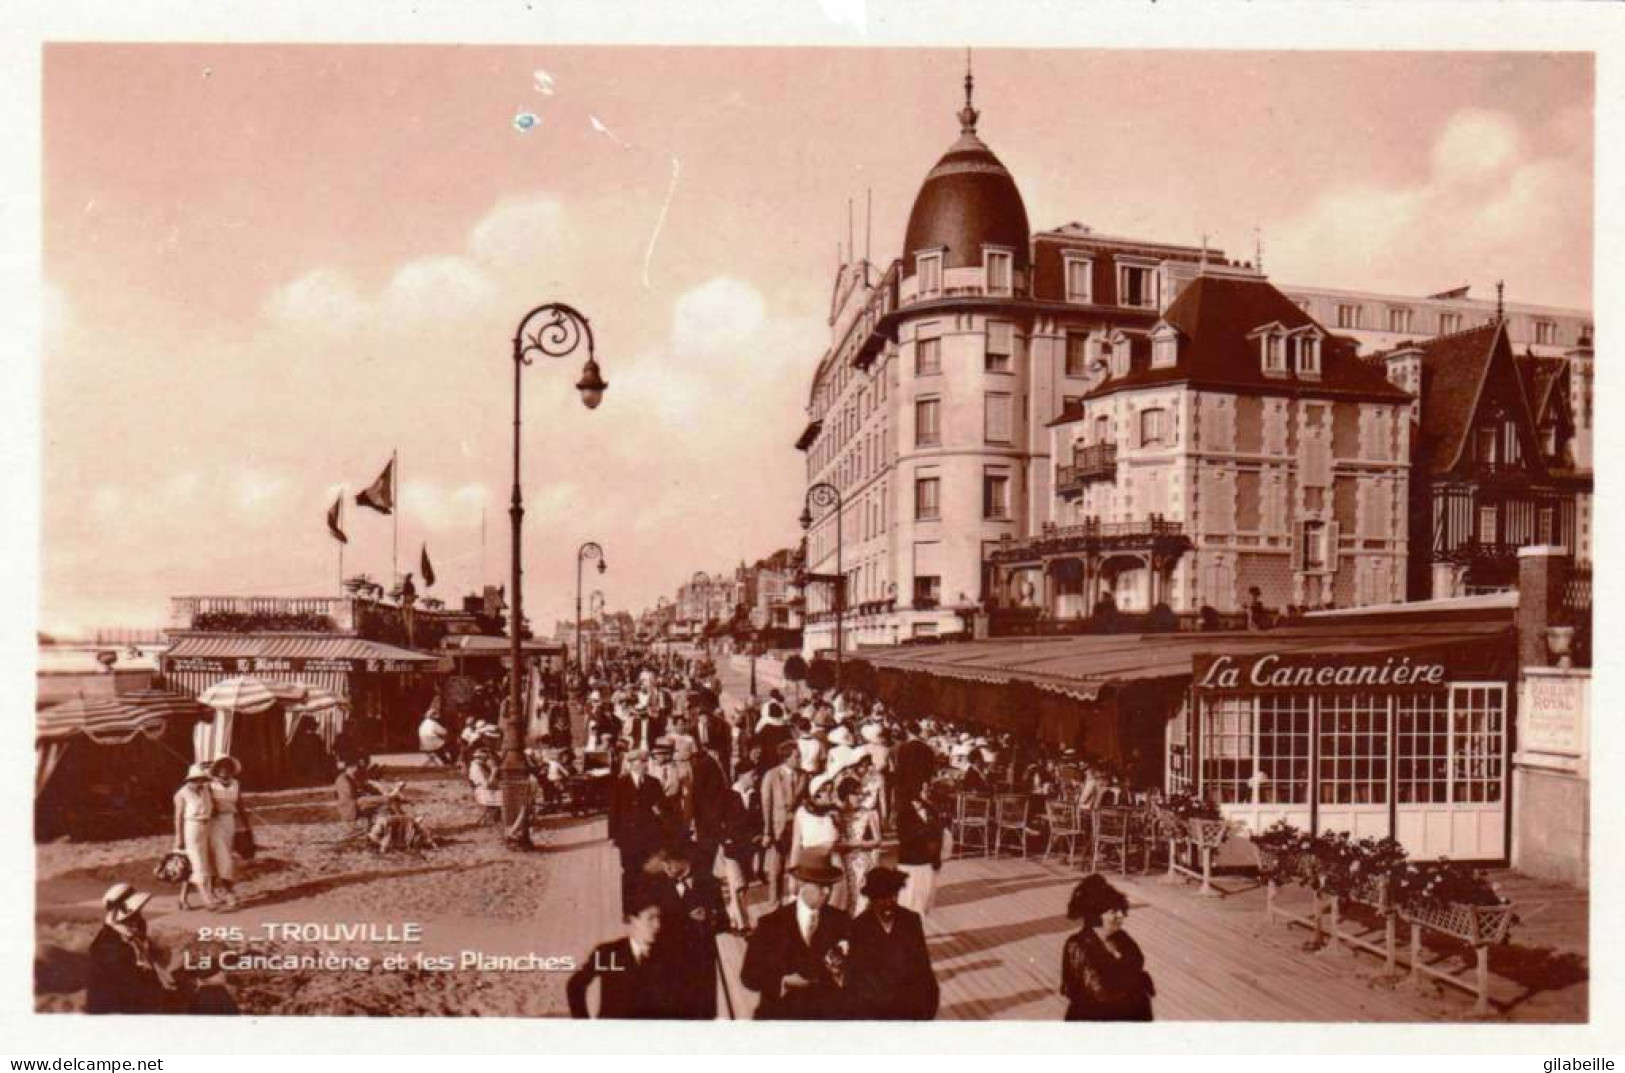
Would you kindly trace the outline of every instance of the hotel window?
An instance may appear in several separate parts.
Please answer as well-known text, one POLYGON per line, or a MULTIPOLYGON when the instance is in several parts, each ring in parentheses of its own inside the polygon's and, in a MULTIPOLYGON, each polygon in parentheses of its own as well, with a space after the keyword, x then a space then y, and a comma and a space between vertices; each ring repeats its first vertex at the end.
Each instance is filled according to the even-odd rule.
POLYGON ((1438 334, 1445 335, 1460 331, 1462 327, 1462 314, 1454 312, 1441 312, 1438 316, 1438 334))
POLYGON ((1088 334, 1080 332, 1069 332, 1066 336, 1066 344, 1064 376, 1082 378, 1088 376, 1088 334))
POLYGON ((1299 568, 1304 572, 1320 572, 1325 570, 1329 561, 1328 532, 1326 524, 1320 521, 1306 521, 1299 523, 1298 556, 1299 568))
POLYGON ((1112 442, 1111 420, 1109 415, 1105 414, 1096 415, 1094 426, 1094 443, 1098 445, 1112 442))
POLYGON ((929 331, 930 334, 920 334, 916 340, 916 376, 936 375, 941 373, 941 342, 936 333, 937 329, 934 325, 921 329, 922 333, 929 331))
POLYGON ((1013 371, 1014 326, 1011 322, 989 320, 986 326, 985 370, 989 372, 1008 373, 1013 371))
POLYGON ((1361 306, 1352 304, 1338 304, 1336 308, 1336 315, 1337 327, 1341 329, 1357 329, 1361 327, 1361 306))
POLYGON ((991 294, 1009 295, 1012 289, 1012 255, 1005 251, 985 250, 984 257, 987 290, 991 294))
POLYGON ((984 473, 984 518, 997 520, 1010 518, 1010 476, 1005 473, 988 471, 984 473))
POLYGON ((1011 443, 1013 439, 1012 422, 1012 396, 1001 393, 987 393, 984 398, 984 436, 985 442, 997 444, 1011 443))
MULTIPOLYGON (((941 581, 940 576, 915 576, 914 583, 913 606, 918 609, 934 609, 940 605, 941 581)), ((934 626, 930 633, 935 634, 934 626)), ((916 635, 921 635, 917 628, 916 635)))
POLYGON ((1149 267, 1144 267, 1124 265, 1119 267, 1118 279, 1119 305, 1140 308, 1151 308, 1157 305, 1157 290, 1155 270, 1149 267))
POLYGON ((1064 255, 1066 297, 1066 301, 1087 304, 1092 302, 1092 261, 1086 258, 1064 255))
POLYGON ((941 443, 940 416, 940 399, 934 398, 917 399, 915 405, 916 431, 916 446, 935 446, 941 443))
POLYGON ((1263 349, 1263 370, 1267 373, 1284 374, 1286 370, 1285 341, 1283 337, 1273 333, 1267 333, 1260 338, 1263 349))
POLYGON ((915 484, 915 520, 936 520, 940 518, 940 477, 917 477, 915 484))
POLYGON ((1493 544, 1498 543, 1498 511, 1495 505, 1484 505, 1479 507, 1478 514, 1478 526, 1477 541, 1481 544, 1493 544))
POLYGON ((1555 323, 1550 321, 1541 320, 1534 323, 1534 340, 1537 345, 1555 345, 1557 341, 1557 327, 1555 323))
POLYGON ((941 292, 942 256, 940 252, 918 254, 916 260, 917 291, 920 298, 935 297, 941 292))
POLYGON ((1475 459, 1481 463, 1492 464, 1497 460, 1497 436, 1494 427, 1482 426, 1475 430, 1475 459))
POLYGON ((1412 311, 1407 308, 1395 308, 1387 309, 1387 331, 1397 333, 1407 333, 1411 331, 1412 319, 1412 311))
POLYGON ((1140 447, 1163 445, 1166 441, 1166 411, 1161 408, 1151 408, 1140 411, 1140 447))

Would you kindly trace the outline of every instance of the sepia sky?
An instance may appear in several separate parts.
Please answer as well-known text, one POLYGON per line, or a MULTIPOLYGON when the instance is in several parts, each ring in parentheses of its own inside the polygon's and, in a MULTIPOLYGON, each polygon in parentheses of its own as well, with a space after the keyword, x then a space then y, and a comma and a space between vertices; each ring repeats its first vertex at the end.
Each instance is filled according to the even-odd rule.
MULTIPOLYGON (((726 569, 795 540, 803 467, 795 450, 808 379, 826 342, 829 291, 852 197, 861 253, 865 190, 873 189, 873 260, 894 258, 922 176, 956 137, 964 59, 960 50, 51 45, 44 61, 43 629, 57 631, 162 622, 170 594, 331 594, 339 569, 323 514, 342 485, 349 498, 401 452, 401 567, 413 570, 426 540, 447 602, 507 574, 512 331, 531 305, 566 300, 592 317, 609 394, 589 414, 572 389, 581 358, 525 370, 526 610, 542 633, 571 609, 577 544, 600 541, 611 569, 588 580, 616 608, 643 609, 699 568, 726 569)), ((1015 175, 1035 230, 1079 220, 1107 233, 1216 245, 1251 259, 1258 227, 1268 274, 1282 282, 1426 293, 1468 283, 1483 297, 1504 277, 1510 300, 1591 305, 1592 61, 1582 54, 977 51, 979 132, 1015 175)), ((388 574, 390 521, 350 505, 345 573, 388 574)))

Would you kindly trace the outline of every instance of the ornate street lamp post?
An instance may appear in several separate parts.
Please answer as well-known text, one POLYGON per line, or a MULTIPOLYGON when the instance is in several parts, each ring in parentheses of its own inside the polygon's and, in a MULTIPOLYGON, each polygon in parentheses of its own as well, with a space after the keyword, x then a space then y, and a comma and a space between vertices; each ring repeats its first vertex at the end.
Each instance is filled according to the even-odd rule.
POLYGON ((513 340, 514 396, 513 480, 510 511, 511 525, 510 697, 502 728, 503 753, 501 771, 503 821, 511 845, 529 847, 529 832, 519 824, 529 802, 529 775, 524 755, 524 714, 522 640, 522 522, 524 514, 520 479, 521 445, 521 371, 538 357, 563 358, 576 352, 584 339, 589 353, 576 387, 586 408, 597 409, 608 386, 602 377, 596 360, 593 335, 587 317, 563 303, 548 303, 532 309, 520 322, 513 340))
POLYGON ((844 648, 844 622, 845 582, 842 559, 844 503, 839 488, 827 482, 820 482, 808 488, 799 521, 804 532, 809 531, 814 521, 812 510, 814 506, 824 509, 833 508, 836 519, 836 571, 834 575, 808 574, 809 580, 819 580, 831 583, 833 587, 833 602, 836 618, 836 690, 841 689, 844 648))
POLYGON ((597 560, 597 571, 601 575, 608 569, 601 546, 595 542, 588 541, 579 546, 577 560, 577 578, 575 612, 576 663, 578 674, 582 676, 582 685, 585 689, 585 668, 582 662, 582 567, 585 562, 597 560))

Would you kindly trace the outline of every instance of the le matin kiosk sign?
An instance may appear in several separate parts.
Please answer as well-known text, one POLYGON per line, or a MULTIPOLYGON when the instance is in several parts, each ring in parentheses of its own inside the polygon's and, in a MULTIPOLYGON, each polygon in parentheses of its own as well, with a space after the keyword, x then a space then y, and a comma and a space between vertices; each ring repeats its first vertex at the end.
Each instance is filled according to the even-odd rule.
POLYGON ((399 673, 416 669, 410 661, 367 658, 294 658, 248 657, 216 658, 181 657, 167 659, 169 670, 177 672, 203 672, 228 674, 296 673, 303 672, 372 673, 399 673))
POLYGON ((1350 654, 1265 652, 1245 655, 1220 654, 1196 656, 1193 678, 1195 688, 1213 692, 1235 692, 1417 690, 1443 689, 1447 683, 1445 661, 1433 654, 1417 655, 1390 652, 1361 655, 1350 654))

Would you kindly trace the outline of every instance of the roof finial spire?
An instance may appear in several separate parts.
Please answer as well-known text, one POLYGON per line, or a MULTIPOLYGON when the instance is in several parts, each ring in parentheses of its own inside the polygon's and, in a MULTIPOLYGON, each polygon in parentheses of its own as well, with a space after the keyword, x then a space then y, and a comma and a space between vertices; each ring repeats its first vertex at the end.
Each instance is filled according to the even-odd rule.
POLYGON ((1505 317, 1504 312, 1504 280, 1498 280, 1496 287, 1497 294, 1496 317, 1497 322, 1504 321, 1505 317))
POLYGON ((973 107, 973 100, 974 78, 971 63, 971 49, 967 47, 966 52, 966 74, 964 82, 966 99, 964 108, 959 113, 962 134, 972 135, 976 134, 976 124, 980 113, 973 107))

